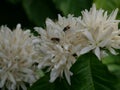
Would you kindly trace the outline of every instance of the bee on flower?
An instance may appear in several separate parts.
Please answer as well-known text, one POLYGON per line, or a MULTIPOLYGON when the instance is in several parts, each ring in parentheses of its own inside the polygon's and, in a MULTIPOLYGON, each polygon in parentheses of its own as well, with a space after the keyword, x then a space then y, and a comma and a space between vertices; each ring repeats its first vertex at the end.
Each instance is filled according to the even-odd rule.
POLYGON ((77 57, 81 56, 82 55, 91 51, 97 56, 100 61, 103 56, 107 55, 105 51, 107 48, 112 54, 116 54, 118 53, 114 50, 116 49, 120 49, 120 38, 119 33, 120 35, 120 30, 118 30, 118 24, 120 21, 115 19, 118 11, 118 8, 109 15, 108 16, 107 11, 102 10, 104 9, 97 10, 95 5, 93 4, 92 9, 91 7, 90 11, 86 10, 82 12, 82 16, 80 17, 73 17, 75 16, 69 14, 67 17, 63 17, 59 15, 58 16, 58 21, 55 22, 50 19, 47 19, 46 22, 46 28, 44 29, 40 27, 35 27, 35 29, 40 35, 40 37, 35 39, 34 40, 35 50, 39 53, 41 54, 42 52, 42 58, 40 59, 39 60, 38 68, 42 69, 43 68, 47 67, 49 72, 50 72, 50 82, 54 82, 58 77, 63 78, 64 75, 66 79, 69 84, 71 84, 71 82, 70 78, 73 74, 70 70, 70 69, 75 62, 77 61, 77 57))
POLYGON ((76 60, 77 54, 77 50, 81 49, 80 48, 80 46, 77 46, 76 38, 75 31, 78 27, 78 22, 76 17, 73 17, 73 15, 68 15, 68 17, 61 17, 63 16, 58 15, 58 20, 59 21, 55 22, 50 19, 47 19, 46 22, 46 28, 45 30, 39 27, 36 27, 35 30, 39 33, 41 37, 37 40, 36 39, 36 43, 40 42, 39 43, 40 46, 37 45, 37 49, 39 52, 44 54, 42 59, 40 61, 38 67, 40 68, 49 67, 48 69, 50 72, 50 82, 54 82, 58 77, 62 78, 64 74, 66 78, 66 79, 69 84, 71 84, 70 78, 73 74, 70 70, 70 69, 75 62, 76 60))

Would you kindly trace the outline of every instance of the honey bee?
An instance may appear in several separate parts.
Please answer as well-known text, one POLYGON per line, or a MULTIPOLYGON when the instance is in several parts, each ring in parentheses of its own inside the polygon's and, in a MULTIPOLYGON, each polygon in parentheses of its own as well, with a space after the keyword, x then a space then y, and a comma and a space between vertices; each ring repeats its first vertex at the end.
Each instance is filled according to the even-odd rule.
POLYGON ((77 57, 77 54, 75 53, 71 55, 74 57, 77 57))
POLYGON ((66 27, 65 26, 63 30, 64 32, 70 29, 70 26, 68 25, 66 27))
POLYGON ((55 42, 60 42, 60 39, 55 37, 50 39, 55 42))

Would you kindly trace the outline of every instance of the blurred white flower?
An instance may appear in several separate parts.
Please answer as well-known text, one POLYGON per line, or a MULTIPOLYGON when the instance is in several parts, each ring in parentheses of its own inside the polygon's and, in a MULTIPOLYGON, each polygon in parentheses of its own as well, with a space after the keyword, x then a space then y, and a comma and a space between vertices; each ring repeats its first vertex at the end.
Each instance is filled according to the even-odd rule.
POLYGON ((40 35, 40 36, 39 40, 36 40, 36 44, 38 41, 40 44, 40 46, 37 43, 36 45, 37 50, 44 54, 43 56, 45 56, 40 60, 39 64, 39 68, 43 68, 48 66, 50 71, 51 71, 50 76, 50 82, 54 82, 58 77, 63 77, 63 74, 65 74, 65 76, 69 84, 71 84, 70 79, 71 74, 72 76, 72 72, 70 70, 71 66, 75 63, 76 59, 77 53, 76 53, 79 48, 80 50, 80 45, 77 44, 76 39, 77 36, 75 34, 75 30, 78 26, 77 25, 77 18, 73 17, 72 15, 68 15, 68 18, 64 17, 61 17, 60 14, 57 22, 53 22, 52 20, 48 19, 46 21, 46 30, 44 30, 41 28, 36 27, 35 29, 40 35))
POLYGON ((32 39, 33 39, 31 35, 29 30, 23 31, 22 32, 21 26, 22 25, 18 24, 15 30, 11 31, 8 27, 4 26, 1 27, 0 32, 0 88, 4 90, 6 87, 9 90, 20 90, 18 89, 22 88, 22 90, 27 90, 25 83, 31 84, 36 81, 37 77, 35 73, 35 71, 33 65, 35 61, 33 58, 35 58, 35 54, 36 54, 33 48, 32 39))
POLYGON ((95 5, 93 4, 92 8, 88 11, 86 10, 82 12, 82 20, 80 17, 79 23, 81 23, 81 27, 80 27, 82 30, 83 35, 87 38, 88 42, 80 52, 80 56, 82 54, 84 54, 92 50, 93 50, 96 56, 97 56, 100 60, 102 56, 101 55, 101 51, 104 49, 108 49, 112 54, 116 54, 115 50, 114 49, 114 48, 117 49, 119 48, 120 50, 120 40, 118 41, 118 37, 120 39, 119 32, 118 28, 118 24, 120 21, 120 20, 115 20, 118 10, 119 9, 117 9, 110 14, 108 17, 107 12, 108 11, 101 10, 103 9, 97 10, 95 5))

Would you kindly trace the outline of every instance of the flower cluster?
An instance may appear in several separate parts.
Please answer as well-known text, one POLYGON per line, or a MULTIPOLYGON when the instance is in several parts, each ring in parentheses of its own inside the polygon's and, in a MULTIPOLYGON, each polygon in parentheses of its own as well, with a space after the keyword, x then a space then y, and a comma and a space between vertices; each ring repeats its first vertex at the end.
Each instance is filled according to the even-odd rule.
POLYGON ((37 59, 36 55, 37 56, 32 43, 34 38, 30 33, 30 30, 23 31, 20 24, 18 24, 15 30, 11 31, 7 26, 2 26, 0 29, 0 88, 3 90, 6 88, 9 90, 19 90, 21 88, 23 90, 27 90, 25 83, 27 83, 31 85, 33 83, 38 79, 38 77, 35 71, 35 68, 34 63, 35 63, 37 59))
POLYGON ((81 20, 79 20, 81 24, 81 27, 80 28, 84 31, 82 32, 87 39, 88 42, 80 52, 80 54, 83 54, 89 52, 91 49, 100 60, 102 56, 101 52, 104 50, 102 49, 108 49, 112 54, 116 54, 115 50, 113 49, 120 49, 120 37, 119 35, 120 31, 118 29, 118 24, 120 21, 120 20, 115 20, 118 10, 119 9, 117 9, 110 14, 108 17, 107 12, 108 11, 101 10, 103 9, 97 10, 96 9, 95 5, 93 5, 93 6, 90 10, 89 12, 86 10, 82 12, 82 16, 83 16, 81 20))
POLYGON ((43 58, 39 61, 39 63, 38 67, 41 68, 48 66, 49 66, 49 70, 51 70, 50 78, 50 82, 53 82, 58 76, 63 77, 63 73, 64 73, 67 80, 70 85, 70 77, 72 74, 72 72, 70 72, 70 69, 73 63, 74 64, 76 60, 75 56, 76 58, 77 54, 76 56, 77 48, 77 42, 76 44, 72 44, 74 43, 73 41, 76 37, 77 36, 73 37, 74 36, 74 32, 77 25, 77 23, 76 18, 71 15, 68 16, 68 18, 62 17, 59 14, 59 18, 58 22, 54 23, 52 20, 48 19, 46 21, 46 30, 44 30, 41 28, 36 27, 35 29, 39 32, 40 36, 40 40, 36 40, 36 43, 39 43, 40 45, 39 49, 37 44, 36 49, 38 48, 40 52, 41 53, 43 54, 43 58))
POLYGON ((88 10, 82 11, 82 16, 80 17, 75 17, 72 15, 68 15, 68 17, 63 17, 59 15, 58 17, 58 21, 55 22, 50 19, 47 19, 46 22, 46 29, 44 29, 40 27, 36 27, 35 29, 40 35, 40 37, 35 40, 34 41, 36 50, 43 56, 39 61, 38 69, 39 68, 43 68, 48 67, 48 71, 50 71, 50 82, 54 82, 58 77, 63 77, 64 74, 66 78, 66 79, 69 84, 71 84, 70 77, 70 76, 74 74, 70 71, 71 66, 76 62, 76 58, 79 56, 84 54, 90 51, 94 53, 98 58, 100 61, 103 56, 105 56, 101 53, 103 52, 107 49, 108 50, 113 54, 117 54, 118 53, 114 50, 116 49, 120 49, 120 35, 119 37, 120 32, 118 29, 118 24, 120 21, 115 19, 118 11, 118 8, 109 15, 108 16, 107 11, 102 10, 104 9, 96 10, 96 8, 94 4, 90 10, 89 12, 88 10))
POLYGON ((54 82, 58 77, 63 78, 64 75, 66 79, 69 84, 71 84, 70 77, 74 74, 69 70, 76 61, 78 57, 86 53, 90 52, 90 51, 94 53, 99 60, 106 55, 106 50, 115 55, 117 54, 116 49, 120 49, 120 30, 118 29, 118 25, 120 21, 120 20, 116 20, 118 9, 114 11, 109 15, 103 9, 97 10, 95 5, 94 4, 90 10, 91 11, 86 10, 82 12, 82 16, 80 17, 73 17, 75 16, 69 14, 67 17, 63 17, 60 15, 58 15, 58 20, 55 22, 48 18, 46 21, 46 28, 44 29, 40 27, 35 27, 35 29, 38 33, 39 35, 38 37, 34 37, 30 32, 30 30, 25 30, 24 32, 21 28, 20 24, 17 25, 16 29, 12 31, 6 26, 2 26, 0 29, 0 88, 3 90, 7 88, 9 90, 18 90, 20 89, 27 90, 26 85, 27 82, 30 85, 36 81, 39 77, 35 72, 39 69, 47 68, 47 69, 50 73, 50 82, 54 82))

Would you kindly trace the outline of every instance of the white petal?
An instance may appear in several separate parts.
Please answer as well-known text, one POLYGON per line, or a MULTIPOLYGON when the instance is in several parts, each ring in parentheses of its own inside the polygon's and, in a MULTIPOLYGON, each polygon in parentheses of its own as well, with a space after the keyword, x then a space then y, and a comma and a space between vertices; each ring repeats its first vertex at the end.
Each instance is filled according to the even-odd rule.
POLYGON ((20 70, 24 73, 32 74, 33 72, 31 69, 27 68, 21 68, 20 70))
POLYGON ((109 50, 113 55, 117 55, 118 54, 113 48, 109 48, 109 50))
POLYGON ((70 76, 74 74, 73 73, 66 69, 65 68, 64 74, 65 72, 65 76, 67 80, 67 81, 69 84, 70 86, 71 84, 70 76))
POLYGON ((63 52, 63 48, 59 45, 56 45, 56 49, 57 49, 61 52, 63 52))
POLYGON ((21 24, 17 24, 16 29, 20 29, 21 28, 21 24))
POLYGON ((118 11, 118 7, 116 10, 111 13, 109 18, 107 19, 111 20, 114 20, 116 18, 118 11))
POLYGON ((108 28, 102 32, 100 34, 97 40, 102 40, 109 39, 110 38, 113 31, 110 26, 109 28, 108 28))
POLYGON ((27 90, 27 89, 24 83, 20 83, 22 84, 20 85, 23 90, 27 90))
POLYGON ((33 44, 40 43, 40 40, 37 38, 36 38, 33 40, 32 41, 33 44))
POLYGON ((16 82, 14 76, 10 73, 8 73, 9 79, 12 83, 16 84, 16 82))
POLYGON ((89 46, 84 48, 80 51, 80 55, 87 53, 94 48, 93 46, 89 46))
POLYGON ((105 39, 107 40, 103 40, 103 41, 99 43, 99 47, 104 47, 108 44, 109 40, 110 39, 105 39))
POLYGON ((87 30, 86 29, 83 33, 87 38, 89 40, 93 42, 94 42, 94 40, 91 33, 87 30))
POLYGON ((100 48, 98 47, 97 46, 94 52, 96 56, 97 56, 99 60, 101 59, 100 54, 100 48))
POLYGON ((3 87, 7 78, 7 77, 6 73, 5 76, 4 74, 0 82, 0 88, 3 87))
POLYGON ((52 69, 51 73, 50 74, 50 80, 49 80, 51 83, 55 81, 55 80, 59 75, 59 70, 52 69))
POLYGON ((103 50, 99 53, 101 53, 101 58, 107 57, 108 55, 109 54, 105 51, 103 50))

